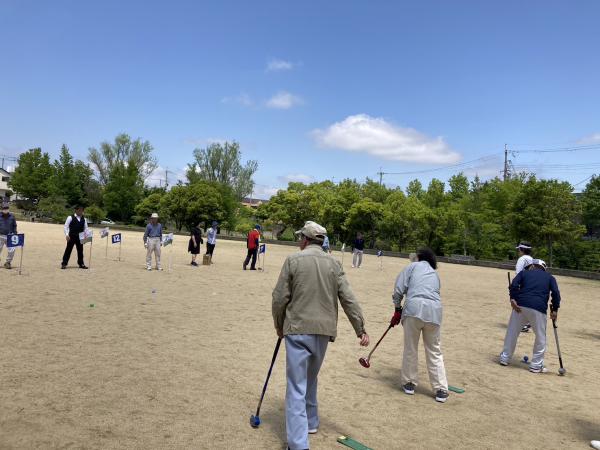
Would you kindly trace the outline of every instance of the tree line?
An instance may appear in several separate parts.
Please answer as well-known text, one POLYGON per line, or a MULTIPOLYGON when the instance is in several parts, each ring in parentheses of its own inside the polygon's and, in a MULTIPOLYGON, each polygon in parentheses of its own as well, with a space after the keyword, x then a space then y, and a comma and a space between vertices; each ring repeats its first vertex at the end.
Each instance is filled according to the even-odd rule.
POLYGON ((102 142, 98 148, 93 147, 88 150, 88 162, 74 159, 66 145, 62 146, 58 159, 52 162, 48 153, 39 148, 30 149, 19 156, 17 167, 11 177, 9 186, 20 196, 19 205, 24 209, 61 222, 72 210, 75 205, 86 206, 86 214, 93 222, 109 218, 119 222, 143 225, 152 212, 156 212, 178 230, 217 220, 227 229, 235 229, 249 224, 251 213, 240 208, 240 200, 251 193, 254 187, 253 176, 259 165, 253 160, 242 163, 240 147, 237 142, 214 143, 194 150, 193 159, 186 172, 186 180, 179 180, 170 190, 165 187, 150 187, 146 181, 158 166, 151 143, 138 138, 134 140, 126 134, 120 134, 111 142, 102 142))
POLYGON ((555 180, 538 179, 533 175, 521 174, 504 181, 497 178, 483 182, 477 177, 471 180, 461 173, 451 177, 446 183, 434 178, 425 189, 418 179, 411 181, 405 191, 399 188, 389 188, 369 179, 363 184, 348 179, 336 184, 330 181, 309 184, 291 183, 258 209, 258 216, 273 228, 278 237, 284 237, 289 230, 300 228, 307 217, 315 220, 327 228, 331 241, 340 243, 351 243, 356 232, 362 232, 370 248, 399 251, 414 251, 418 246, 429 245, 438 255, 467 254, 478 259, 501 260, 512 259, 516 256, 515 245, 521 240, 529 240, 534 246, 536 255, 556 266, 584 270, 600 270, 600 177, 593 176, 581 195, 575 195, 571 184, 555 180))

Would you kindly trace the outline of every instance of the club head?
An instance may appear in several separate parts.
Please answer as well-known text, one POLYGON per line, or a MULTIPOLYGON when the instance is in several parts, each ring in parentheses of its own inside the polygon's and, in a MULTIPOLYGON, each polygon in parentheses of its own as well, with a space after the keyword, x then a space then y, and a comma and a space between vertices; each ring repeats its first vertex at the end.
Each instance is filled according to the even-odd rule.
POLYGON ((259 417, 257 416, 251 415, 250 419, 250 423, 251 427, 256 428, 258 428, 261 422, 259 417))
POLYGON ((367 358, 361 357, 359 360, 359 362, 363 367, 368 368, 370 367, 370 362, 367 358))
POLYGON ((558 372, 559 376, 564 376, 566 373, 566 369, 565 369, 561 367, 558 372))

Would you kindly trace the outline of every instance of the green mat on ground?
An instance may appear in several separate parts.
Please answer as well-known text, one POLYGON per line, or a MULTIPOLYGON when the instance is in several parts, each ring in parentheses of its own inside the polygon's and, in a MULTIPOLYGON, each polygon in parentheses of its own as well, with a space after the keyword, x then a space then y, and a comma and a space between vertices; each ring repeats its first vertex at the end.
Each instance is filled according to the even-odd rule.
POLYGON ((373 450, 372 448, 368 447, 353 439, 349 437, 345 436, 340 436, 336 441, 340 443, 355 450, 373 450))

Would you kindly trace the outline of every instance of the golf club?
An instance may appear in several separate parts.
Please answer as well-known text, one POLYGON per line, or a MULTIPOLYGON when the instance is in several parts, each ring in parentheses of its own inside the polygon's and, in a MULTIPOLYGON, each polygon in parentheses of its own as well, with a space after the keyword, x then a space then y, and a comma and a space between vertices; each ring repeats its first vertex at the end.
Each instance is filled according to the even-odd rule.
POLYGON ((255 415, 251 415, 250 420, 250 425, 254 428, 258 428, 261 422, 259 416, 261 405, 264 398, 267 387, 276 358, 281 344, 282 338, 278 338, 274 351, 271 363, 268 372, 267 377, 264 384, 262 392, 255 415))
POLYGON ((370 358, 380 343, 389 331, 393 326, 390 324, 384 333, 375 345, 374 347, 368 355, 367 358, 361 357, 359 360, 359 362, 363 367, 368 368, 370 367, 370 358))
POLYGON ((566 374, 566 370, 563 366, 563 365, 560 348, 559 344, 559 340, 557 330, 556 320, 554 319, 552 320, 553 326, 555 339, 557 347, 557 351, 559 359, 559 363, 560 367, 559 370, 559 374, 560 376, 564 376, 566 374))

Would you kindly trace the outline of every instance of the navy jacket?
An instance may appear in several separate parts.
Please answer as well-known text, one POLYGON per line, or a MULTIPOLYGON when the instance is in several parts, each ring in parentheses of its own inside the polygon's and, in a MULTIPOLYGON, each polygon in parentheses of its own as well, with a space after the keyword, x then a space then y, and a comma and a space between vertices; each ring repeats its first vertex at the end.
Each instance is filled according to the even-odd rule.
POLYGON ((0 212, 0 235, 17 234, 17 225, 16 220, 13 214, 9 212, 7 216, 6 216, 0 212))
POLYGON ((550 293, 552 297, 552 310, 559 310, 561 298, 556 279, 550 274, 542 270, 523 270, 514 278, 509 289, 510 294, 510 298, 515 300, 519 306, 534 309, 545 314, 547 313, 548 304, 550 293))

